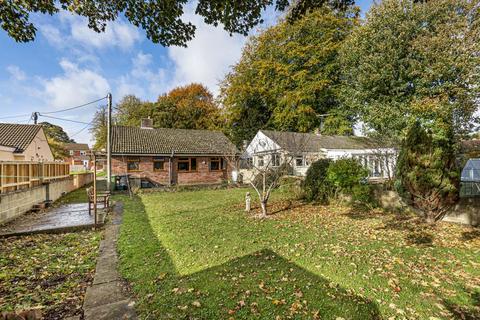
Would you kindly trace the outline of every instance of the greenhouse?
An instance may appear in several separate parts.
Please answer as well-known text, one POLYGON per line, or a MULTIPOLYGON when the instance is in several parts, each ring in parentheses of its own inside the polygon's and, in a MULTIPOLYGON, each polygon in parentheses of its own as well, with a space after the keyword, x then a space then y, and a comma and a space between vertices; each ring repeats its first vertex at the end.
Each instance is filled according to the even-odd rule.
POLYGON ((480 196, 480 159, 472 159, 468 160, 465 166, 462 171, 461 176, 461 182, 460 197, 467 197, 480 196))

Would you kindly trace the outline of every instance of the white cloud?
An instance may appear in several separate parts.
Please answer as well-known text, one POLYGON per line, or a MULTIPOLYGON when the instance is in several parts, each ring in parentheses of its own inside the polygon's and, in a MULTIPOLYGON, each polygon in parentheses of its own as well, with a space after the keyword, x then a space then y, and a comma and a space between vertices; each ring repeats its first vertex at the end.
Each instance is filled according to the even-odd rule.
POLYGON ((159 68, 153 71, 153 56, 150 54, 146 54, 140 51, 132 60, 132 68, 128 73, 120 77, 118 81, 118 86, 116 92, 117 97, 121 98, 122 97, 129 94, 133 94, 139 97, 146 99, 154 100, 161 94, 166 91, 169 87, 168 75, 165 69, 159 68))
POLYGON ((107 80, 101 75, 89 69, 82 69, 76 64, 64 58, 60 63, 63 70, 63 74, 43 81, 43 94, 49 105, 55 108, 63 108, 77 105, 97 99, 104 96, 111 90, 107 80))
POLYGON ((10 74, 12 79, 18 81, 22 81, 26 79, 27 78, 25 72, 15 65, 8 65, 6 69, 10 74))
POLYGON ((50 44, 58 48, 70 48, 79 46, 88 49, 95 49, 118 48, 125 50, 133 48, 136 43, 141 41, 142 37, 138 28, 120 19, 108 23, 104 32, 98 33, 88 27, 88 19, 63 11, 59 15, 60 26, 55 26, 48 24, 39 24, 40 31, 50 44))
POLYGON ((56 47, 63 47, 69 42, 65 41, 64 42, 64 37, 60 31, 59 29, 52 25, 48 24, 39 24, 38 26, 41 33, 46 39, 50 44, 56 47))
POLYGON ((172 47, 168 49, 169 58, 174 61, 175 69, 175 74, 173 78, 173 86, 184 85, 193 82, 199 82, 206 85, 214 94, 218 94, 219 89, 218 85, 233 64, 240 59, 242 48, 246 40, 245 36, 237 35, 230 36, 221 26, 215 27, 204 23, 200 17, 191 13, 186 13, 185 19, 192 21, 197 27, 194 39, 187 44, 188 48, 178 47, 172 47))
MULTIPOLYGON (((192 22, 197 26, 194 39, 187 44, 187 48, 179 47, 170 47, 168 50, 169 57, 174 63, 175 70, 171 87, 187 84, 193 82, 199 82, 205 85, 216 95, 219 93, 219 84, 223 79, 233 65, 240 59, 243 46, 245 45, 247 38, 239 34, 235 34, 231 36, 224 30, 222 25, 215 27, 204 22, 202 17, 195 15, 193 6, 187 7, 183 18, 192 22)), ((262 15, 264 23, 250 32, 254 34, 260 30, 275 24, 281 14, 275 10, 272 5, 264 11, 262 15)))

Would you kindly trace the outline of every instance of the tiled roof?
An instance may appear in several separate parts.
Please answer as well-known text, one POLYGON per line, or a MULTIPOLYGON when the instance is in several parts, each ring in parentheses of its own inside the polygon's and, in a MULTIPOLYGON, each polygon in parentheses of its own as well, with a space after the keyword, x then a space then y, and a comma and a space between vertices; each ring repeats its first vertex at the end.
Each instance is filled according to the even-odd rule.
POLYGON ((68 150, 88 150, 86 151, 90 150, 88 144, 74 143, 65 143, 64 146, 65 149, 68 150))
POLYGON ((15 148, 15 152, 20 153, 24 151, 30 144, 41 128, 41 125, 17 124, 4 123, 0 123, 0 145, 15 148))
POLYGON ((216 154, 220 155, 227 154, 236 153, 237 149, 223 133, 217 131, 199 130, 175 129, 166 128, 154 129, 149 129, 136 127, 116 126, 112 126, 112 154, 171 154, 173 152, 177 154, 216 154))
POLYGON ((319 135, 312 133, 306 133, 286 132, 266 130, 261 130, 264 134, 278 144, 282 148, 291 152, 299 151, 304 152, 317 152, 321 149, 372 149, 381 147, 381 145, 372 139, 365 137, 343 136, 335 136, 319 135))

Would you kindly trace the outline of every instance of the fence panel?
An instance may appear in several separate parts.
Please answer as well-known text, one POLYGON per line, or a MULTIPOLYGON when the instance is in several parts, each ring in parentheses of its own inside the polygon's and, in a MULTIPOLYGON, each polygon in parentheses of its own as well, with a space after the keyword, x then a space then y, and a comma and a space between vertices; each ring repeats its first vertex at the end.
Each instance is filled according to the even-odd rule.
POLYGON ((0 193, 6 193, 18 190, 35 187, 45 182, 66 178, 70 176, 69 168, 69 164, 58 162, 27 162, 23 161, 19 162, 9 161, 0 161, 0 193))

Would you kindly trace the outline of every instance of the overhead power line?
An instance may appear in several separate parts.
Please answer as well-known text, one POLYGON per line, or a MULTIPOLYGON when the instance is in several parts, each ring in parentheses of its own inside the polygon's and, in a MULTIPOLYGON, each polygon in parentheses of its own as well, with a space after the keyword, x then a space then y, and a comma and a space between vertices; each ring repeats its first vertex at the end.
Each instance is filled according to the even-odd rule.
POLYGON ((39 116, 46 117, 46 118, 50 118, 58 120, 71 122, 83 124, 91 124, 86 122, 81 121, 68 119, 51 116, 48 116, 41 113, 39 113, 39 116))
MULTIPOLYGON (((107 96, 101 98, 82 104, 77 106, 65 108, 60 110, 52 111, 40 112, 38 113, 47 114, 52 114, 64 112, 68 111, 73 110, 87 106, 103 100, 107 98, 107 96)), ((0 117, 0 119, 6 119, 17 118, 29 116, 32 114, 20 114, 18 115, 14 115, 2 117, 0 117)))
POLYGON ((10 116, 0 117, 0 119, 4 119, 17 118, 23 117, 30 116, 30 114, 24 114, 20 115, 14 115, 10 116))
POLYGON ((76 136, 82 132, 86 129, 93 124, 94 120, 93 120, 85 126, 83 128, 71 135, 70 134, 70 138, 72 138, 76 136))
POLYGON ((52 114, 57 113, 64 112, 80 108, 87 106, 92 104, 103 100, 107 98, 108 97, 103 97, 96 100, 85 103, 81 105, 76 106, 63 109, 54 111, 46 112, 40 112, 43 114, 52 114))

